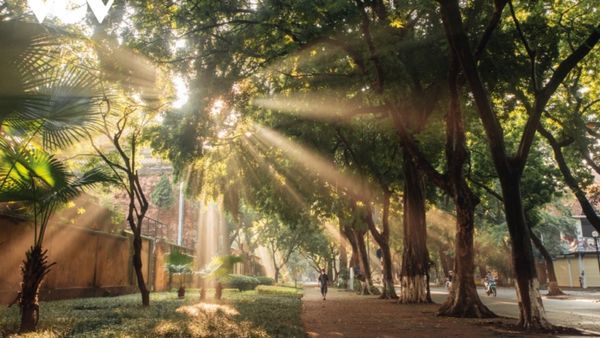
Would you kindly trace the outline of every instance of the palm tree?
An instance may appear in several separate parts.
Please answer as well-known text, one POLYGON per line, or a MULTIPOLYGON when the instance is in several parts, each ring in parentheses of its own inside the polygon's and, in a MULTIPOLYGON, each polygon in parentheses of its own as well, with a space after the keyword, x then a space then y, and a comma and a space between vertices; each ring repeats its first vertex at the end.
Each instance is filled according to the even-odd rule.
POLYGON ((77 38, 64 32, 40 25, 15 21, 0 22, 0 134, 0 201, 22 206, 33 218, 34 230, 34 241, 21 267, 22 281, 21 290, 16 300, 21 308, 21 333, 35 330, 39 315, 38 296, 40 284, 52 265, 47 259, 47 253, 43 248, 43 240, 50 217, 60 205, 77 196, 84 188, 109 178, 97 169, 76 176, 69 172, 63 163, 42 149, 56 149, 72 144, 95 128, 100 116, 100 107, 104 97, 98 94, 100 90, 100 82, 84 59, 69 51, 66 42, 77 38))
POLYGON ((77 176, 70 173, 62 162, 44 151, 36 149, 19 150, 6 143, 0 143, 0 177, 7 177, 3 188, 0 192, 0 202, 21 203, 29 212, 33 219, 34 229, 34 242, 28 251, 21 267, 22 280, 21 289, 17 299, 21 309, 21 332, 27 332, 35 330, 39 315, 38 295, 41 283, 53 264, 47 261, 47 250, 43 250, 43 241, 50 218, 59 206, 73 199, 85 189, 99 182, 107 181, 109 177, 100 170, 96 168, 77 176))
POLYGON ((101 104, 105 99, 101 92, 100 80, 89 63, 72 51, 64 48, 67 41, 77 38, 59 30, 51 30, 40 25, 21 22, 9 21, 0 23, 0 67, 0 131, 19 136, 27 142, 22 142, 24 148, 37 137, 43 147, 51 149, 65 147, 88 135, 86 133, 97 126, 101 116, 101 104))

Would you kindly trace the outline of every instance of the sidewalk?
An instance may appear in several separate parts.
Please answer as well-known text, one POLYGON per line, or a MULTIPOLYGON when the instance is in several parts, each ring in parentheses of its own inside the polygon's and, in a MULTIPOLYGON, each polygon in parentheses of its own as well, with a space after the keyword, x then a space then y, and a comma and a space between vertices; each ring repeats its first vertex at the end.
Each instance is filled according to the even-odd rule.
POLYGON ((368 338, 415 337, 548 337, 552 335, 526 334, 508 329, 504 326, 495 324, 510 323, 515 324, 514 320, 500 318, 486 320, 440 317, 434 315, 440 306, 436 304, 420 305, 406 305, 398 304, 394 301, 380 300, 373 296, 359 296, 351 292, 331 288, 326 301, 322 300, 318 288, 305 285, 303 300, 302 320, 308 337, 313 338, 344 337, 368 338))

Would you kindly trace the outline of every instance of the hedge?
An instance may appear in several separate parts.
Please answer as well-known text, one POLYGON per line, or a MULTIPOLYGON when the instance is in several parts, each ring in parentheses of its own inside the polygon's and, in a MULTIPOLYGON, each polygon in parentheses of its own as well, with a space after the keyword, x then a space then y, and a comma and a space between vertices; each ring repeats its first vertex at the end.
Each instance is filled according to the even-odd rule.
POLYGON ((226 288, 233 288, 237 289, 241 291, 254 290, 256 286, 260 284, 260 281, 256 278, 251 276, 231 274, 221 280, 222 285, 226 288))

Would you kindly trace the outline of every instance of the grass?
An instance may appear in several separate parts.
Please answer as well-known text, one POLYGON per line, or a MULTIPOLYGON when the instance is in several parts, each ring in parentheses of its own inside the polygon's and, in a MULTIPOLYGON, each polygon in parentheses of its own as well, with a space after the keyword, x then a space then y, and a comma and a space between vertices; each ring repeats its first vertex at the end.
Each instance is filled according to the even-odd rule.
POLYGON ((204 303, 198 303, 199 293, 189 289, 184 300, 178 299, 175 293, 151 293, 151 305, 147 308, 141 307, 139 294, 107 298, 92 298, 47 302, 41 304, 41 317, 37 333, 24 336, 15 335, 19 322, 19 313, 17 308, 0 308, 0 336, 21 337, 261 337, 305 337, 301 322, 301 302, 296 291, 266 293, 257 291, 237 292, 224 292, 223 301, 216 303, 209 299, 204 303))

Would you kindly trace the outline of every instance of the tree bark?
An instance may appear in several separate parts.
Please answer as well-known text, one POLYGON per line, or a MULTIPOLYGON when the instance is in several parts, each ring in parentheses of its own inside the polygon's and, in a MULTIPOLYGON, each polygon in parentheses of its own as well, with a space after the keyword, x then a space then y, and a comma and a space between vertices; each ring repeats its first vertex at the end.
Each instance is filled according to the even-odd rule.
POLYGON ((133 246, 134 251, 133 256, 133 264, 138 284, 138 288, 140 291, 142 299, 142 306, 149 306, 150 299, 149 298, 149 292, 146 285, 143 274, 142 267, 142 260, 141 256, 142 244, 141 234, 139 231, 134 233, 133 246))
POLYGON ((358 259, 360 266, 361 272, 364 278, 364 282, 366 285, 363 291, 363 293, 371 294, 373 285, 370 264, 368 254, 366 248, 365 237, 366 230, 358 230, 354 229, 354 234, 356 242, 358 253, 358 259))
POLYGON ((399 299, 395 291, 393 276, 391 251, 388 243, 381 243, 380 246, 382 250, 383 270, 383 290, 382 294, 379 298, 386 299, 399 299))
POLYGON ((274 279, 276 284, 279 283, 279 278, 280 270, 276 265, 275 270, 275 274, 274 279))
POLYGON ((503 200, 508 227, 511 238, 512 258, 513 265, 516 275, 516 284, 517 298, 520 312, 519 325, 525 328, 546 328, 551 326, 547 321, 539 289, 539 285, 531 243, 531 235, 529 227, 526 223, 523 209, 520 191, 520 179, 513 178, 520 176, 514 175, 512 179, 500 177, 503 194, 503 200))
POLYGON ((383 204, 382 227, 383 228, 381 232, 377 229, 374 222, 372 209, 368 206, 365 220, 373 237, 379 246, 382 252, 383 287, 382 293, 380 297, 382 299, 398 299, 395 290, 394 285, 391 253, 389 245, 389 208, 391 193, 386 189, 384 196, 383 204))
POLYGON ((425 200, 423 188, 422 178, 407 152, 405 150, 404 155, 404 172, 405 176, 404 187, 404 207, 403 214, 404 236, 404 244, 402 262, 402 267, 400 275, 401 281, 401 288, 399 302, 404 303, 431 303, 428 272, 429 264, 429 257, 426 242, 427 237, 425 217, 425 200))
POLYGON ((538 250, 542 255, 544 257, 546 269, 548 274, 549 282, 548 287, 548 291, 547 296, 553 296, 564 295, 564 292, 559 288, 555 271, 552 258, 550 254, 544 246, 541 241, 533 231, 531 231, 531 237, 532 241, 538 250))
POLYGON ((448 299, 441 307, 438 314, 449 316, 487 318, 496 316, 481 301, 477 293, 474 276, 475 269, 473 240, 474 230, 474 216, 475 208, 479 201, 466 182, 464 174, 464 165, 468 155, 466 143, 464 120, 460 106, 458 79, 459 65, 455 58, 451 57, 448 77, 450 97, 450 104, 446 120, 446 146, 447 170, 450 183, 448 190, 454 201, 456 213, 456 229, 454 267, 454 277, 448 299))
POLYGON ((327 259, 327 275, 329 276, 328 285, 330 286, 332 285, 334 281, 334 277, 333 272, 334 271, 333 262, 331 259, 327 259))
POLYGON ((438 315, 461 317, 465 317, 488 318, 495 317, 494 313, 485 306, 480 300, 475 283, 474 272, 475 268, 474 261, 473 241, 474 219, 474 211, 476 203, 473 200, 473 196, 469 194, 468 187, 465 187, 457 192, 455 197, 457 217, 455 247, 455 251, 454 270, 455 274, 450 292, 446 302, 439 308, 438 315))
POLYGON ((349 242, 351 246, 351 254, 349 262, 349 268, 352 269, 356 266, 358 265, 360 268, 360 265, 358 257, 358 248, 356 243, 356 239, 354 234, 354 230, 349 226, 348 225, 344 225, 342 229, 344 235, 349 242))
POLYGON ((348 257, 347 253, 346 246, 344 239, 343 225, 342 225, 340 221, 339 228, 339 256, 340 254, 339 262, 339 266, 340 270, 344 269, 348 269, 348 257))
POLYGON ((22 280, 21 290, 18 296, 17 300, 19 304, 21 312, 21 319, 19 333, 25 333, 35 331, 39 318, 39 290, 44 278, 47 274, 54 263, 50 264, 47 261, 47 251, 42 251, 41 245, 34 245, 26 253, 26 258, 21 266, 22 280))
POLYGON ((450 261, 449 257, 444 253, 442 247, 440 247, 438 251, 439 261, 440 265, 439 266, 444 277, 449 275, 449 271, 451 270, 449 261, 450 261))

